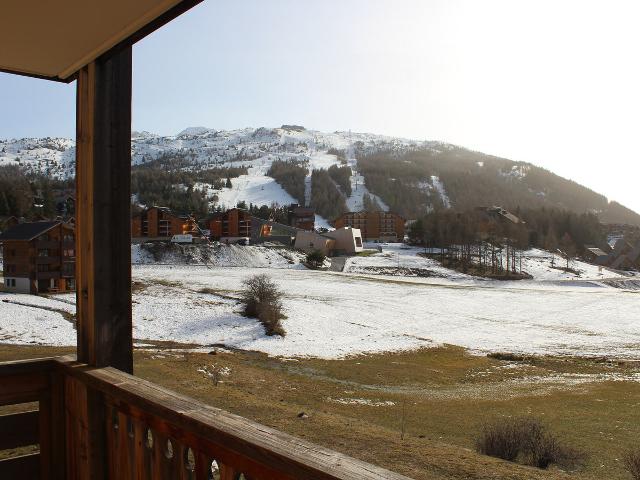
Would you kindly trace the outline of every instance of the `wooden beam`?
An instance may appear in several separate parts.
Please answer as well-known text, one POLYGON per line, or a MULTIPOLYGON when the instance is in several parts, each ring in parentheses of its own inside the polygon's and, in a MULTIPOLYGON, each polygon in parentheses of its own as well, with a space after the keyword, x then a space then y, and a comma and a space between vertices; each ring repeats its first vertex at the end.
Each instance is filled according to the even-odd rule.
POLYGON ((76 199, 76 259, 78 360, 93 366, 111 366, 131 374, 133 368, 132 345, 130 240, 131 140, 131 100, 132 60, 131 47, 127 47, 108 57, 91 63, 78 72, 77 89, 76 199))

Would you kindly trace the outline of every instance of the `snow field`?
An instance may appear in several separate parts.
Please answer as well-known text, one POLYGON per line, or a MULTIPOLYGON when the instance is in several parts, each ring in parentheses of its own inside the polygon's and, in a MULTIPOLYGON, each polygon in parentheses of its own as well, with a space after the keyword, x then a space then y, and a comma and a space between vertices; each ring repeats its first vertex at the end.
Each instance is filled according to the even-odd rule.
MULTIPOLYGON (((139 340, 166 340, 203 345, 222 343, 230 347, 261 351, 275 356, 337 358, 349 355, 413 349, 444 344, 458 345, 479 353, 502 351, 530 354, 555 354, 638 359, 640 342, 640 294, 590 285, 576 287, 573 281, 561 286, 556 282, 494 282, 459 279, 404 278, 321 272, 295 269, 271 269, 269 274, 286 294, 284 301, 286 337, 267 337, 258 321, 243 317, 235 299, 244 279, 265 270, 252 268, 210 268, 195 266, 135 265, 133 269, 134 280, 148 286, 133 296, 134 337, 139 340)), ((0 338, 13 343, 75 344, 75 331, 60 314, 0 302, 0 338)), ((63 303, 55 300, 38 299, 53 307, 63 303)))

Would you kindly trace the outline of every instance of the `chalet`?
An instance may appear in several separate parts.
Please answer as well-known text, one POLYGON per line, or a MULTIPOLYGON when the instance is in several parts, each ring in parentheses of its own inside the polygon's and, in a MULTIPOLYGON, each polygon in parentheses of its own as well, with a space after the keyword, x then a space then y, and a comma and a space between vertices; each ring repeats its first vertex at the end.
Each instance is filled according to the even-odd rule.
POLYGON ((352 255, 363 250, 363 244, 360 230, 349 227, 344 227, 321 234, 313 231, 300 230, 297 234, 294 246, 298 249, 308 253, 317 250, 328 256, 343 255, 352 255))
POLYGON ((298 229, 312 231, 315 227, 315 212, 312 208, 302 207, 297 204, 291 204, 288 210, 288 221, 290 226, 298 229))
POLYGON ((361 230, 363 241, 380 242, 403 242, 405 233, 405 219, 395 213, 380 211, 366 212, 368 211, 362 211, 358 212, 347 212, 333 222, 336 228, 349 227, 361 230))
POLYGON ((205 222, 212 238, 218 240, 226 238, 252 237, 252 216, 248 211, 238 208, 233 208, 223 212, 216 213, 205 222))
POLYGON ((174 235, 193 234, 198 234, 198 227, 196 222, 192 216, 184 215, 176 215, 168 207, 160 207, 154 206, 132 216, 131 225, 131 234, 132 238, 141 238, 156 239, 160 240, 169 239, 174 235))
POLYGON ((492 217, 510 222, 514 224, 520 224, 525 222, 517 216, 502 207, 498 206, 493 206, 491 207, 481 207, 481 209, 485 210, 488 215, 492 217))
POLYGON ((585 250, 583 254, 583 257, 587 262, 596 263, 602 262, 607 257, 607 253, 601 249, 597 247, 593 246, 585 246, 585 250))
POLYGON ((616 242, 609 260, 609 267, 620 270, 631 270, 636 269, 640 270, 640 240, 635 245, 623 239, 621 239, 616 242))
POLYGON ((0 239, 3 249, 3 273, 5 290, 10 292, 35 294, 40 293, 63 292, 75 290, 75 239, 73 227, 60 221, 44 221, 40 222, 19 223, 0 234, 0 239))

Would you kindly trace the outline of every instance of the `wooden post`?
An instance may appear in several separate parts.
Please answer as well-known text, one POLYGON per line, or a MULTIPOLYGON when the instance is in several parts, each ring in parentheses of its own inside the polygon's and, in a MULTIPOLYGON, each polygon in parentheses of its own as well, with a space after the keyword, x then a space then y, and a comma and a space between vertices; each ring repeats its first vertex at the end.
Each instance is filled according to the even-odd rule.
POLYGON ((131 46, 105 57, 101 57, 79 71, 77 83, 76 204, 76 261, 78 360, 96 367, 111 366, 131 374, 133 369, 132 341, 130 239, 131 141, 131 123, 132 59, 131 46))

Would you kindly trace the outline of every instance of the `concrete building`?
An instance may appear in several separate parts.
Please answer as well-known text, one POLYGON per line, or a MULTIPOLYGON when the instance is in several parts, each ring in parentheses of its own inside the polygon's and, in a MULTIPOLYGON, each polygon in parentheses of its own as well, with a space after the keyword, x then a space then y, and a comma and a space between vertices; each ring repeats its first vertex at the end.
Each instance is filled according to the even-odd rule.
POLYGON ((348 227, 338 229, 325 233, 320 233, 302 230, 297 233, 294 247, 308 253, 318 249, 327 256, 346 255, 352 255, 363 250, 363 244, 360 230, 348 227))
POLYGON ((360 230, 349 227, 344 227, 325 233, 326 236, 335 240, 334 249, 334 255, 353 255, 363 250, 363 244, 361 232, 360 230))
POLYGON ((322 234, 312 231, 301 230, 297 232, 294 247, 297 249, 309 253, 316 250, 320 251, 326 256, 332 256, 335 248, 335 239, 329 237, 324 234, 322 234))

